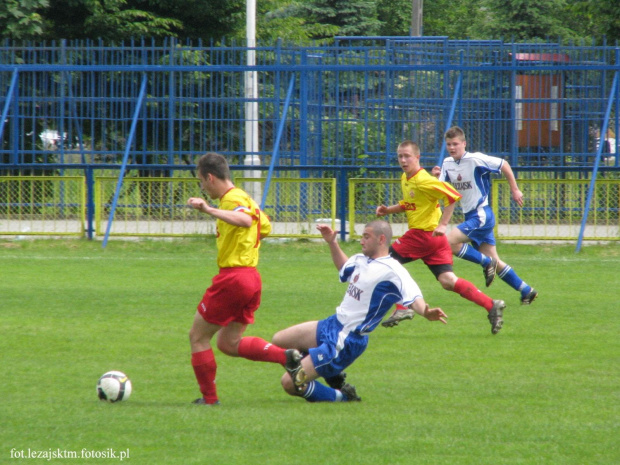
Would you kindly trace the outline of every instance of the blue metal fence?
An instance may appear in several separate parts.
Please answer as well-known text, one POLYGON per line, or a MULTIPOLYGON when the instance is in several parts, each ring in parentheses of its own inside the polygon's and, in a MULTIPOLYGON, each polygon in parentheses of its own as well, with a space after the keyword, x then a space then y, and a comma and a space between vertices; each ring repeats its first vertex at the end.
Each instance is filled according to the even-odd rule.
MULTIPOLYGON (((499 41, 454 41, 439 37, 342 38, 330 46, 304 47, 280 45, 256 48, 259 89, 259 147, 255 153, 264 165, 269 165, 290 77, 295 74, 295 87, 287 120, 280 139, 279 164, 287 166, 317 165, 375 167, 393 166, 396 143, 405 138, 420 142, 424 163, 432 165, 441 157, 442 135, 448 124, 459 124, 467 131, 470 148, 506 157, 518 169, 555 170, 591 170, 608 101, 614 103, 607 126, 618 134, 620 91, 610 94, 614 74, 620 71, 619 48, 548 44, 512 44, 499 41)), ((113 47, 94 42, 13 45, 7 42, 0 46, 0 93, 1 123, 0 169, 15 169, 30 164, 118 164, 128 149, 130 164, 154 167, 192 164, 194 156, 211 150, 229 154, 232 163, 241 165, 245 156, 245 80, 247 47, 233 46, 210 47, 185 45, 171 41, 159 47, 142 41, 113 47), (135 138, 131 147, 126 147, 143 75, 147 78, 146 96, 138 114, 135 138)), ((618 158, 601 168, 618 168, 618 158)))
MULTIPOLYGON (((227 155, 233 168, 242 169, 249 158, 255 170, 267 170, 277 176, 336 176, 339 182, 339 218, 346 220, 347 177, 397 173, 395 148, 403 138, 419 142, 424 166, 432 167, 446 155, 443 134, 449 125, 462 125, 468 136, 468 148, 507 158, 516 172, 544 171, 555 177, 571 170, 596 179, 597 170, 620 171, 617 134, 620 130, 620 86, 614 86, 620 72, 620 47, 555 44, 515 44, 498 41, 456 41, 443 37, 338 37, 331 46, 292 46, 281 43, 251 49, 236 44, 213 46, 182 44, 173 40, 157 45, 142 40, 109 48, 100 42, 66 42, 17 45, 7 42, 0 44, 0 174, 63 174, 72 168, 83 170, 88 182, 88 217, 92 219, 92 180, 98 169, 131 170, 141 176, 175 176, 190 172, 197 155, 213 150, 227 155), (249 99, 245 76, 251 71, 258 73, 258 96, 249 99), (249 129, 259 131, 258 147, 249 152, 246 145, 249 129), (247 125, 246 103, 258 105, 257 120, 247 125), (256 53, 256 66, 246 66, 249 50, 256 53)), ((587 219, 587 204, 584 208, 584 224, 587 219)))

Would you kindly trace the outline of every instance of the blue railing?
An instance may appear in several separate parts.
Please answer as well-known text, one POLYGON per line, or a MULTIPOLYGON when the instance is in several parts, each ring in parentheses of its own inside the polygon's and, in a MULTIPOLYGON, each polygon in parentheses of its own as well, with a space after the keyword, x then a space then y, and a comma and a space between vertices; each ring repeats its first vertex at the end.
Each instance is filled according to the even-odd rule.
MULTIPOLYGON (((18 170, 33 162, 51 169, 59 164, 119 164, 128 150, 128 163, 159 168, 165 165, 185 166, 206 150, 228 154, 232 164, 241 164, 246 155, 259 155, 264 164, 270 164, 278 135, 280 165, 393 166, 395 146, 404 138, 419 141, 425 164, 434 165, 440 156, 445 126, 451 122, 465 127, 471 149, 506 157, 517 169, 561 171, 568 169, 591 171, 608 100, 613 102, 608 128, 616 135, 620 130, 619 112, 620 90, 611 91, 613 76, 619 69, 615 48, 553 44, 513 44, 500 41, 452 41, 444 37, 339 37, 332 46, 297 47, 281 43, 256 47, 257 66, 245 66, 248 48, 233 44, 218 47, 167 42, 160 47, 142 40, 109 48, 98 42, 0 45, 0 106, 3 116, 0 126, 0 171, 18 170), (258 71, 259 146, 253 154, 245 151, 244 72, 258 71), (143 76, 147 76, 144 106, 136 124, 134 144, 126 147, 143 76), (290 80, 296 78, 286 122, 281 119, 290 80)), ((618 160, 609 159, 600 169, 619 169, 618 160)))

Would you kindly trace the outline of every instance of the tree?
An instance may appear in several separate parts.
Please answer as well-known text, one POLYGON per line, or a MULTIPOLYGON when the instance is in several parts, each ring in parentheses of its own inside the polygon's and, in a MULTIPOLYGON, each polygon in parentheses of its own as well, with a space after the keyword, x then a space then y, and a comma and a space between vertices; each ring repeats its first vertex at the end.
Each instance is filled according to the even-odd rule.
POLYGON ((44 19, 41 13, 49 6, 49 0, 4 0, 0 5, 0 37, 22 40, 35 39, 43 35, 44 19))
POLYGON ((534 2, 530 0, 482 0, 483 22, 476 25, 478 31, 474 31, 470 28, 471 32, 479 32, 479 38, 489 38, 511 40, 518 42, 529 41, 544 41, 550 38, 559 38, 569 39, 577 37, 577 34, 566 26, 566 18, 568 11, 566 0, 538 0, 534 2))
POLYGON ((150 11, 137 8, 139 1, 133 0, 49 0, 49 7, 46 11, 46 29, 43 37, 51 39, 96 39, 100 38, 106 41, 119 41, 131 38, 149 37, 158 38, 174 35, 174 32, 183 28, 183 23, 176 18, 162 17, 150 11))
POLYGON ((594 37, 597 44, 602 44, 604 36, 608 43, 614 44, 620 42, 620 9, 617 0, 599 0, 593 1, 581 1, 571 2, 569 18, 574 29, 583 37, 594 37))
POLYGON ((303 44, 314 41, 318 37, 331 37, 337 34, 338 27, 330 24, 318 24, 313 22, 310 18, 306 17, 299 11, 298 6, 293 0, 267 0, 261 1, 257 4, 257 38, 269 43, 279 39, 290 42, 303 44))
POLYGON ((307 18, 309 23, 320 25, 332 25, 337 27, 337 33, 327 36, 320 29, 313 35, 315 39, 325 39, 330 38, 334 35, 351 36, 373 36, 378 34, 381 26, 377 16, 377 2, 364 0, 314 0, 305 2, 294 3, 295 16, 307 18))
MULTIPOLYGON (((170 35, 182 40, 188 40, 195 41, 200 39, 208 43, 212 40, 216 43, 221 42, 223 38, 245 40, 246 10, 246 0, 128 0, 128 3, 147 11, 151 12, 163 18, 173 18, 181 22, 182 28, 174 31, 170 35)), ((272 0, 257 0, 257 9, 264 1, 268 3, 272 0)))
MULTIPOLYGON (((423 34, 433 36, 446 36, 451 39, 462 40, 470 38, 481 38, 476 24, 483 15, 481 5, 484 0, 464 0, 457 2, 449 0, 437 0, 429 2, 424 2, 423 18, 423 34)), ((485 37, 488 38, 498 38, 496 37, 485 37)))
POLYGON ((411 14, 412 4, 411 0, 378 0, 377 5, 378 20, 381 22, 379 34, 385 36, 407 36, 410 34, 411 22, 411 14))

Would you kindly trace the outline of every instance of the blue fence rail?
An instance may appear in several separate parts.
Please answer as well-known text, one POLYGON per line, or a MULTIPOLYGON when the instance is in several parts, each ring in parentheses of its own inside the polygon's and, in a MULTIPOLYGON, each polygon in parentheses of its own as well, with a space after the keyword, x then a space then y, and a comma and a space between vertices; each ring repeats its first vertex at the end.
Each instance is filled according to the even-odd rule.
POLYGON ((393 165, 395 146, 404 138, 420 142, 424 164, 433 165, 442 157, 443 133, 450 122, 466 129, 470 148, 507 158, 516 169, 554 170, 592 170, 602 127, 610 129, 601 169, 619 169, 618 160, 607 153, 618 149, 615 135, 620 129, 620 90, 612 91, 613 75, 620 70, 619 48, 553 44, 513 44, 500 41, 454 41, 439 37, 391 37, 387 38, 338 38, 333 46, 300 47, 281 44, 256 48, 257 65, 250 68, 245 63, 249 48, 235 45, 214 47, 183 45, 172 40, 159 47, 142 41, 109 48, 98 42, 87 42, 14 45, 6 42, 0 46, 0 172, 24 172, 29 164, 37 163, 42 169, 61 164, 120 164, 127 151, 130 164, 153 166, 154 174, 160 166, 191 166, 196 155, 213 150, 229 155, 232 163, 242 165, 246 156, 259 156, 261 164, 270 165, 290 79, 296 78, 289 110, 279 138, 279 166, 338 165, 368 167, 393 165), (258 73, 258 119, 259 145, 253 153, 246 152, 245 72, 258 73), (144 75, 146 79, 146 95, 139 108, 133 141, 128 142, 144 75), (614 104, 606 122, 607 102, 614 104))

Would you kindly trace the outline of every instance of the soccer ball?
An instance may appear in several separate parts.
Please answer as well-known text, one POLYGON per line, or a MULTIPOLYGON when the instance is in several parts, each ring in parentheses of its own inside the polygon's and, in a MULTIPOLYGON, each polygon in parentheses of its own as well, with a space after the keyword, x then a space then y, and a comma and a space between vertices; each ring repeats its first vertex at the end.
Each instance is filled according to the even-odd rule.
POLYGON ((100 377, 97 383, 97 395, 100 400, 110 402, 114 402, 126 400, 130 397, 132 390, 132 384, 127 375, 119 371, 109 371, 100 377))

